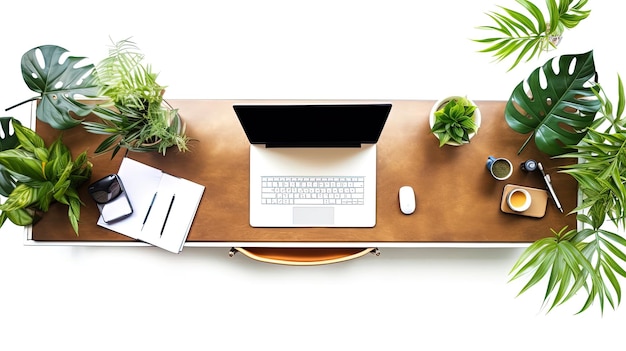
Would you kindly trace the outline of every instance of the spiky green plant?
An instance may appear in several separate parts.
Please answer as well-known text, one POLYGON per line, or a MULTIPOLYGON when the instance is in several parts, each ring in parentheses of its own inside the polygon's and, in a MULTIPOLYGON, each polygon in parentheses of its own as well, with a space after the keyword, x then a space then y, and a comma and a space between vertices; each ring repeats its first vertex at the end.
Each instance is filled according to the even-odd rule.
POLYGON ((547 15, 537 6, 529 0, 515 0, 526 10, 526 14, 509 8, 500 6, 504 12, 500 13, 492 11, 486 14, 496 23, 488 26, 478 26, 479 29, 497 33, 493 36, 473 40, 488 46, 479 52, 491 53, 498 62, 503 60, 512 55, 518 54, 509 70, 513 69, 523 60, 528 61, 541 55, 541 53, 556 47, 564 31, 575 27, 590 15, 590 10, 583 9, 588 0, 558 0, 546 0, 547 15))
POLYGON ((96 80, 100 88, 99 95, 110 100, 94 108, 93 112, 102 119, 98 122, 83 122, 85 129, 91 133, 109 135, 96 149, 95 153, 104 153, 112 150, 112 157, 122 148, 140 152, 155 151, 165 154, 167 149, 172 146, 176 146, 181 151, 188 151, 187 144, 189 140, 185 133, 185 126, 177 110, 168 105, 163 99, 164 87, 157 83, 157 74, 153 72, 151 66, 143 64, 144 56, 133 42, 125 39, 114 43, 110 49, 108 57, 99 62, 95 68, 96 80))

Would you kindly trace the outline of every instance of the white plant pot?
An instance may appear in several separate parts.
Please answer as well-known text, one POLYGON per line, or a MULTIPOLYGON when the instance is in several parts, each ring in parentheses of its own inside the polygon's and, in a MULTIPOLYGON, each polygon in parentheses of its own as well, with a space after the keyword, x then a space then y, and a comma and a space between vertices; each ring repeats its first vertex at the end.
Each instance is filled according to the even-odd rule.
MULTIPOLYGON (((452 95, 441 99, 436 102, 431 109, 429 116, 429 125, 431 130, 434 125, 435 121, 435 112, 439 110, 444 104, 454 99, 463 98, 467 99, 467 97, 460 96, 456 95, 452 95)), ((478 107, 476 107, 473 117, 477 128, 476 132, 468 134, 469 139, 473 138, 477 133, 482 121, 481 113, 478 107)), ((464 145, 451 141, 450 141, 445 144, 448 145, 457 146, 464 145)), ((477 106, 472 99, 468 99, 472 105, 477 106)), ((438 138, 438 136, 433 133, 434 136, 438 138)))

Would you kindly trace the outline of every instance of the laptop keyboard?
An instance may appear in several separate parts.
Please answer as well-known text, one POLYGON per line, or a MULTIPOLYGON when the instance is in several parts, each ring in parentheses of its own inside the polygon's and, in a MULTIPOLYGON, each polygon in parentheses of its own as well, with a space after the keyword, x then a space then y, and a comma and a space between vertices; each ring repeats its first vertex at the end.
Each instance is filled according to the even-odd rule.
POLYGON ((363 205, 364 201, 364 177, 334 177, 330 176, 326 177, 304 177, 300 176, 288 177, 282 176, 278 177, 266 176, 261 177, 262 185, 261 204, 290 205, 363 205))

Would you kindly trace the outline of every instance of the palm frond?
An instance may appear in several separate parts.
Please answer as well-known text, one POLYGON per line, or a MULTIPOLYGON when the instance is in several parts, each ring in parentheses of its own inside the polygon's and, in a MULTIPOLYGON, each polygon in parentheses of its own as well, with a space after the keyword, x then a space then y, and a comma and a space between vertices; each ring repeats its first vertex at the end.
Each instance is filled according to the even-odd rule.
POLYGON ((626 245, 626 241, 622 237, 604 230, 595 229, 587 229, 583 231, 569 230, 563 228, 558 232, 552 230, 553 236, 538 240, 527 248, 515 263, 510 273, 512 276, 511 281, 519 279, 524 276, 531 275, 518 294, 521 294, 541 282, 546 282, 543 305, 547 307, 547 312, 565 303, 575 296, 582 290, 587 291, 587 297, 578 313, 585 311, 597 300, 602 312, 606 301, 614 310, 621 301, 621 286, 616 274, 626 278, 626 271, 620 265, 617 260, 623 264, 626 260, 626 256, 622 253, 626 245))
POLYGON ((492 36, 472 40, 488 46, 478 52, 491 52, 498 62, 517 53, 517 57, 509 68, 510 71, 523 61, 527 61, 540 56, 543 52, 554 48, 553 38, 560 37, 565 28, 571 29, 589 16, 590 11, 583 9, 588 0, 581 0, 572 5, 573 0, 546 0, 547 10, 547 16, 532 2, 528 0, 515 0, 525 11, 521 12, 507 7, 499 6, 501 12, 490 11, 485 14, 496 24, 477 27, 478 29, 497 32, 500 36, 492 36))
POLYGON ((110 47, 108 56, 99 62, 96 66, 96 76, 101 86, 100 95, 108 97, 115 103, 121 103, 126 106, 138 109, 145 108, 147 104, 152 103, 160 104, 162 91, 165 87, 158 85, 156 81, 158 75, 152 71, 151 65, 143 65, 144 55, 140 51, 136 44, 128 39, 116 42, 110 47))

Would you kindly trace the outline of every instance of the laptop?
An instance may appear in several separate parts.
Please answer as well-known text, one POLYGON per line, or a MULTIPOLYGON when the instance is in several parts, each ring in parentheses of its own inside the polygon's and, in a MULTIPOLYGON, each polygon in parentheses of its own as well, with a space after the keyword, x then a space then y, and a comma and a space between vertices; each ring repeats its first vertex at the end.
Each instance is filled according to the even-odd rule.
POLYGON ((250 105, 240 104, 232 106, 250 143, 250 225, 254 227, 374 227, 376 223, 376 145, 391 109, 391 103, 359 103, 361 104, 250 105))

